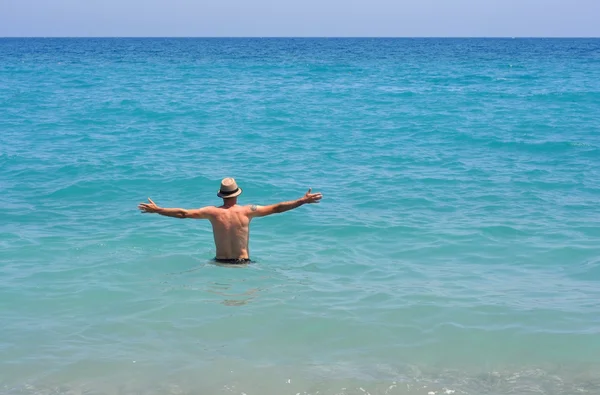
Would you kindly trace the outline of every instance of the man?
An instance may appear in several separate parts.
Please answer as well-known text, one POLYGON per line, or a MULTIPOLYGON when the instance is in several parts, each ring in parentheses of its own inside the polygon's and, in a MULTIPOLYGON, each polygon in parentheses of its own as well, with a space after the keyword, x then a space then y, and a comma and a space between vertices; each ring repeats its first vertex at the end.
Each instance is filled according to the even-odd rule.
POLYGON ((311 193, 311 189, 300 199, 267 206, 241 206, 237 204, 237 198, 242 192, 233 178, 226 178, 221 181, 221 186, 217 196, 223 199, 223 205, 219 207, 210 206, 197 209, 161 208, 148 198, 149 203, 141 203, 138 207, 142 213, 155 213, 165 216, 178 218, 209 219, 212 225, 216 252, 216 261, 223 263, 250 263, 249 252, 249 223, 254 218, 267 216, 272 214, 281 213, 297 208, 305 204, 318 203, 322 197, 321 193, 311 193))

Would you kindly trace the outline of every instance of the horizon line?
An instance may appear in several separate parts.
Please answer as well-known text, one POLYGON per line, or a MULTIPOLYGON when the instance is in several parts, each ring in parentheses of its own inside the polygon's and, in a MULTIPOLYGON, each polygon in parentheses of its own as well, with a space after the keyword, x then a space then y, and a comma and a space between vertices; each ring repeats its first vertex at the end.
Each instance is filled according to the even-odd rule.
POLYGON ((47 36, 0 36, 0 39, 52 39, 56 38, 61 39, 118 39, 125 38, 148 39, 599 39, 600 36, 139 36, 135 35, 127 36, 59 36, 49 35, 47 36))

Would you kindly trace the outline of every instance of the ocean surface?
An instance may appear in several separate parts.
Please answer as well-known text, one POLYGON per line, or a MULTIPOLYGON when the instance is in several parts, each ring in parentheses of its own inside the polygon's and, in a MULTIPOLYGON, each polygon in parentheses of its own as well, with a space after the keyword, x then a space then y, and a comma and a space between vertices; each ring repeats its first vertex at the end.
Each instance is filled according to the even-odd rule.
POLYGON ((600 394, 600 39, 0 39, 0 394, 112 394, 365 395, 600 394), (243 189, 242 204, 267 204, 301 197, 309 187, 324 194, 323 203, 252 221, 250 249, 254 264, 233 267, 213 265, 214 250, 209 222, 140 215, 136 205, 149 197, 162 206, 193 208, 221 203, 215 195, 222 177, 234 176, 243 189))

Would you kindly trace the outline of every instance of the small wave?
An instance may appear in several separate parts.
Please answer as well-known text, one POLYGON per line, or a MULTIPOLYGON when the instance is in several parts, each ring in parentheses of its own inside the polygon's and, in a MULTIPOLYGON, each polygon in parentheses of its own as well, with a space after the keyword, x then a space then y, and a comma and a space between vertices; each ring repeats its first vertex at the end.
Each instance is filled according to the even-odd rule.
POLYGON ((593 282, 600 281, 600 259, 593 259, 595 260, 590 260, 580 265, 575 266, 568 269, 569 275, 570 277, 578 280, 591 281, 593 282))
POLYGON ((535 142, 529 141, 511 141, 493 140, 486 144, 491 148, 514 149, 543 154, 567 152, 578 146, 568 141, 559 141, 555 142, 551 141, 540 142, 536 141, 535 142))
POLYGON ((226 365, 218 360, 213 366, 193 372, 188 369, 172 370, 172 375, 161 371, 149 371, 143 361, 132 360, 122 373, 78 377, 60 381, 46 379, 29 381, 22 383, 3 383, 3 395, 39 395, 88 393, 98 395, 121 393, 141 393, 149 395, 238 394, 260 394, 269 395, 284 394, 321 395, 470 395, 493 394, 548 395, 583 394, 595 395, 600 393, 600 380, 591 367, 532 367, 515 370, 504 368, 492 370, 467 371, 459 369, 436 369, 432 367, 415 365, 393 366, 374 362, 371 366, 360 367, 350 363, 327 364, 315 363, 309 369, 305 366, 279 366, 257 362, 251 367, 241 365, 238 360, 226 365))
POLYGON ((484 235, 493 238, 499 237, 502 238, 511 237, 515 237, 527 235, 527 233, 523 231, 513 227, 506 225, 496 225, 494 226, 488 226, 479 228, 480 232, 484 235))

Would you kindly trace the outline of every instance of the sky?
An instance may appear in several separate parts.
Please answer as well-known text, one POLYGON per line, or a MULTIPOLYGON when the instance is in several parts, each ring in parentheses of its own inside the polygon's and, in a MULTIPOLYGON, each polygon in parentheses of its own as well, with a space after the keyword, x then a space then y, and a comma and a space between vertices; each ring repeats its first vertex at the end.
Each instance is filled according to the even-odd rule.
POLYGON ((112 36, 161 37, 179 36, 188 37, 236 37, 240 36, 263 37, 301 37, 306 36, 329 37, 584 37, 600 37, 600 0, 210 0, 0 0, 0 37, 67 37, 112 36))

